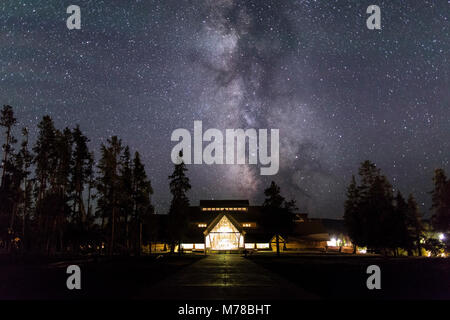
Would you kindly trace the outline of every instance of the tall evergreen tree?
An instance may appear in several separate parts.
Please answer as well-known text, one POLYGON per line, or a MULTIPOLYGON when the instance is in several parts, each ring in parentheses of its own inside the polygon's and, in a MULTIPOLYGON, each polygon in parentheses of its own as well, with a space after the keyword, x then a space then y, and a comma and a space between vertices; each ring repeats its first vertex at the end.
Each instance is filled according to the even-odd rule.
POLYGON ((14 157, 14 149, 13 145, 17 142, 12 133, 13 128, 17 121, 14 115, 12 107, 8 105, 4 105, 0 115, 0 127, 3 127, 5 131, 5 141, 2 145, 3 157, 1 165, 0 196, 0 239, 5 239, 8 251, 10 248, 11 240, 14 236, 11 224, 13 220, 17 206, 17 185, 14 181, 15 176, 16 177, 14 165, 12 158, 14 157))
POLYGON ((276 241, 276 248, 277 256, 280 256, 280 236, 284 236, 285 240, 292 230, 294 218, 293 214, 296 209, 295 201, 291 201, 287 202, 280 192, 280 188, 273 180, 270 185, 264 192, 266 197, 263 204, 263 223, 265 224, 265 228, 275 235, 276 241))
POLYGON ((107 145, 102 144, 101 149, 101 157, 98 165, 99 173, 100 174, 97 181, 97 190, 99 195, 98 202, 98 211, 101 215, 103 228, 105 226, 104 222, 107 221, 110 227, 110 234, 108 246, 108 252, 111 256, 115 251, 115 239, 116 225, 118 217, 120 186, 121 183, 119 174, 120 164, 120 156, 123 149, 121 140, 116 135, 107 140, 107 145))
POLYGON ((353 174, 351 182, 347 190, 347 199, 344 205, 344 219, 346 227, 353 244, 353 253, 357 253, 356 252, 357 245, 362 245, 364 242, 364 238, 362 232, 362 214, 360 211, 360 194, 359 189, 356 182, 355 176, 353 174))
POLYGON ((128 251, 130 247, 130 220, 133 214, 133 173, 132 162, 129 148, 130 147, 126 146, 121 156, 120 179, 119 209, 119 221, 121 221, 120 226, 124 226, 121 229, 121 237, 123 240, 123 245, 128 251))
POLYGON ((424 228, 422 222, 422 217, 420 212, 416 201, 413 195, 410 194, 407 202, 408 208, 406 220, 407 222, 407 227, 409 231, 410 242, 414 246, 417 252, 420 257, 422 254, 421 241, 423 238, 423 234, 424 228))
POLYGON ((182 160, 183 154, 180 150, 178 162, 175 166, 173 173, 169 177, 170 182, 169 185, 172 198, 169 210, 169 223, 170 235, 172 239, 171 250, 173 253, 176 242, 178 245, 179 251, 181 254, 181 244, 185 232, 187 221, 187 211, 189 207, 189 200, 186 194, 191 188, 188 177, 186 175, 187 168, 182 160))
POLYGON ((443 169, 436 169, 433 178, 434 188, 432 192, 432 209, 433 213, 432 220, 433 226, 436 231, 446 233, 450 232, 450 180, 448 180, 443 169))
MULTIPOLYGON (((153 218, 154 208, 151 203, 151 199, 150 198, 153 193, 153 189, 150 180, 148 180, 144 165, 142 164, 139 153, 135 152, 133 163, 133 189, 133 210, 134 230, 138 231, 133 233, 138 235, 134 242, 135 252, 140 255, 143 234, 142 233, 142 225, 146 225, 150 234, 154 228, 154 224, 155 222, 153 218)), ((151 239, 149 234, 147 239, 145 239, 150 245, 151 249, 151 239)))
POLYGON ((353 242, 360 246, 366 246, 372 249, 380 251, 386 248, 392 248, 395 244, 400 242, 398 231, 401 225, 400 221, 402 216, 395 208, 394 198, 391 185, 385 176, 381 175, 380 171, 375 164, 369 161, 364 161, 359 169, 359 173, 361 184, 356 187, 356 179, 352 179, 352 182, 348 189, 346 207, 346 223, 353 242))
POLYGON ((54 221, 55 217, 54 207, 61 207, 61 203, 60 199, 55 199, 59 196, 52 193, 51 187, 55 186, 57 168, 58 166, 58 159, 56 139, 57 133, 53 121, 50 116, 44 116, 38 125, 39 133, 33 149, 35 155, 33 161, 35 165, 35 177, 37 182, 36 187, 36 206, 35 213, 37 234, 36 235, 38 248, 49 253, 51 234, 54 228, 54 221))
POLYGON ((86 229, 86 224, 87 214, 83 199, 83 194, 86 184, 88 184, 90 175, 92 174, 92 160, 93 155, 89 151, 87 144, 89 140, 82 132, 78 124, 72 131, 72 135, 74 147, 71 165, 71 182, 70 189, 72 204, 72 211, 75 219, 80 229, 86 229))
POLYGON ((17 122, 17 120, 14 116, 14 113, 12 107, 8 105, 4 105, 1 111, 0 120, 0 126, 5 128, 5 142, 2 147, 3 151, 2 169, 2 173, 1 177, 0 186, 4 187, 6 175, 10 164, 9 156, 13 151, 13 145, 17 142, 12 133, 13 128, 17 122))
POLYGON ((20 153, 23 163, 23 192, 24 190, 23 196, 22 219, 22 235, 23 249, 25 250, 30 247, 30 237, 27 236, 30 230, 29 222, 31 219, 33 207, 33 197, 32 190, 33 192, 34 179, 30 175, 32 174, 31 169, 32 164, 33 160, 33 155, 29 149, 29 134, 27 128, 23 128, 22 133, 24 139, 22 143, 20 153))
POLYGON ((19 215, 23 218, 18 222, 22 224, 20 236, 23 245, 25 242, 25 232, 31 214, 32 204, 32 182, 29 177, 31 173, 30 168, 32 164, 33 157, 28 148, 28 130, 24 127, 22 130, 23 139, 20 150, 15 154, 13 154, 13 182, 15 194, 14 199, 14 210, 13 210, 10 222, 10 229, 15 231, 17 223, 15 223, 16 214, 19 215))
POLYGON ((400 191, 398 191, 396 196, 394 200, 395 205, 392 212, 387 217, 385 222, 384 231, 384 239, 385 237, 384 245, 397 255, 398 248, 404 248, 410 253, 412 249, 412 245, 407 224, 408 205, 400 191))
POLYGON ((50 116, 44 116, 42 120, 38 125, 39 132, 38 135, 37 140, 33 149, 35 156, 33 161, 35 165, 35 173, 38 185, 37 196, 37 200, 40 201, 43 197, 49 185, 50 176, 56 171, 57 165, 55 161, 55 156, 57 152, 55 144, 56 138, 56 130, 53 121, 50 116))

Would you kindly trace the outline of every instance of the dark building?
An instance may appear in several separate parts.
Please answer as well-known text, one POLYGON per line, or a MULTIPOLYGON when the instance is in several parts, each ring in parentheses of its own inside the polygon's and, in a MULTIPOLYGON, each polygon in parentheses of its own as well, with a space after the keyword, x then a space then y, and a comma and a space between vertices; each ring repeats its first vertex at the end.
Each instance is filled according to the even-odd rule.
MULTIPOLYGON (((276 250, 275 235, 264 229, 261 222, 261 206, 250 206, 249 200, 201 200, 198 206, 190 206, 188 214, 188 225, 182 245, 184 251, 204 251, 208 252, 253 250, 257 251, 264 250, 276 250)), ((281 235, 281 250, 303 250, 307 249, 320 250, 325 250, 330 236, 320 220, 309 219, 306 213, 297 213, 295 217, 295 224, 293 233, 288 235, 281 235)), ((155 246, 155 250, 168 250, 167 241, 159 236, 159 243, 155 246)), ((167 219, 161 215, 159 220, 163 223, 167 219)))

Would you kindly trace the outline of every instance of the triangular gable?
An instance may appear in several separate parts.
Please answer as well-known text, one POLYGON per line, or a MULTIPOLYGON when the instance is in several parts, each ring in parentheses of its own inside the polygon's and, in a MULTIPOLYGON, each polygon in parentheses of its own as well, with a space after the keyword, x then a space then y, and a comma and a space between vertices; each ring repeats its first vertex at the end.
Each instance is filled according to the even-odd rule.
POLYGON ((241 234, 245 234, 245 232, 242 227, 241 224, 236 221, 232 216, 225 213, 222 213, 217 216, 204 231, 204 235, 208 235, 221 220, 225 217, 230 221, 230 222, 241 234))

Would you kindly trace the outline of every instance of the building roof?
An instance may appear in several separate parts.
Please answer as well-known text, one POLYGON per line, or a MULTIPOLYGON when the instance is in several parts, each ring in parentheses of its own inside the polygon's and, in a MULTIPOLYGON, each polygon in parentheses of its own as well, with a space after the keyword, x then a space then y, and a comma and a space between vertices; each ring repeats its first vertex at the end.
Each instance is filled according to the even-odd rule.
POLYGON ((206 235, 211 232, 211 231, 224 216, 226 216, 228 219, 239 232, 245 234, 245 232, 243 229, 241 224, 232 217, 232 215, 224 213, 220 213, 222 214, 218 214, 215 218, 208 226, 204 231, 203 234, 206 235))
POLYGON ((323 241, 329 240, 329 235, 326 229, 320 220, 311 220, 309 221, 303 222, 295 224, 294 231, 292 238, 304 239, 313 240, 325 240, 323 241))
POLYGON ((265 243, 270 242, 270 241, 273 236, 273 234, 267 232, 263 232, 256 230, 257 231, 249 230, 248 230, 244 237, 245 242, 248 243, 265 243))
POLYGON ((248 207, 249 205, 249 201, 247 200, 200 200, 200 207, 248 207))
POLYGON ((330 235, 331 234, 347 234, 347 229, 345 225, 345 221, 342 219, 321 219, 321 221, 323 225, 330 235))

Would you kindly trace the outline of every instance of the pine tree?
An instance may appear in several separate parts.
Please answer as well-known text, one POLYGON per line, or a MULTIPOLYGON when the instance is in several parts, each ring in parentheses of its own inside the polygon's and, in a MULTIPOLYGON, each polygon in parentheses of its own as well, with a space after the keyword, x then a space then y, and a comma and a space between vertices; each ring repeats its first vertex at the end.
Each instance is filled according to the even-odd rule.
POLYGON ((395 205, 394 209, 391 214, 387 217, 384 228, 384 237, 386 241, 385 245, 391 249, 395 255, 397 252, 397 248, 404 248, 410 253, 412 249, 412 245, 407 224, 408 205, 400 191, 398 191, 394 201, 395 205))
POLYGON ((35 155, 33 161, 35 165, 35 177, 37 182, 36 187, 36 207, 35 212, 37 235, 36 233, 37 245, 41 250, 49 251, 51 234, 54 228, 54 209, 53 205, 59 206, 60 202, 55 197, 50 194, 52 192, 51 187, 55 185, 55 178, 58 166, 56 137, 57 133, 53 121, 50 116, 44 116, 38 126, 39 131, 37 139, 33 149, 35 155))
POLYGON ((414 244, 419 256, 422 256, 421 242, 423 235, 424 228, 422 222, 422 218, 416 201, 412 194, 410 194, 407 202, 408 206, 408 210, 406 219, 407 223, 407 227, 409 231, 410 241, 414 244))
POLYGON ((5 180, 8 169, 8 166, 10 166, 9 156, 13 151, 12 145, 17 142, 12 133, 13 128, 17 122, 16 118, 14 117, 14 113, 11 106, 5 104, 1 112, 0 121, 0 126, 5 128, 5 142, 2 147, 3 147, 2 175, 1 177, 0 186, 3 187, 5 186, 5 180))
POLYGON ((124 245, 128 251, 129 250, 130 244, 130 219, 133 213, 133 172, 130 151, 128 146, 126 146, 123 153, 121 157, 120 180, 119 208, 119 222, 121 219, 123 227, 122 232, 122 237, 124 241, 124 245))
POLYGON ((13 160, 14 156, 14 149, 13 145, 17 142, 12 133, 13 128, 17 121, 15 117, 11 106, 4 105, 0 115, 0 126, 5 128, 5 141, 2 146, 3 154, 3 159, 1 165, 2 170, 0 184, 0 239, 2 238, 6 240, 7 250, 10 250, 11 241, 14 237, 14 232, 12 229, 12 225, 17 207, 17 184, 13 182, 16 176, 13 160))
POLYGON ((116 224, 118 216, 120 187, 120 178, 119 174, 120 164, 120 156, 123 149, 121 141, 116 135, 107 140, 107 146, 102 144, 101 149, 101 157, 98 166, 100 176, 98 177, 97 184, 97 188, 99 196, 98 203, 98 211, 101 215, 102 219, 102 227, 104 227, 104 221, 107 220, 111 229, 110 238, 108 246, 108 252, 111 256, 115 251, 115 242, 116 224))
POLYGON ((186 175, 187 168, 182 160, 183 154, 180 150, 179 157, 179 162, 175 165, 173 173, 169 177, 170 182, 169 185, 172 198, 169 210, 169 226, 172 239, 171 251, 174 252, 175 244, 178 243, 179 252, 181 253, 181 245, 187 222, 187 211, 189 207, 189 200, 186 194, 191 188, 188 177, 186 175))
POLYGON ((399 226, 399 216, 395 210, 394 198, 391 185, 385 176, 381 175, 380 171, 375 164, 369 161, 365 161, 361 165, 359 172, 361 184, 356 187, 356 179, 353 179, 348 189, 347 194, 348 199, 345 205, 346 223, 353 241, 358 245, 365 246, 379 251, 387 248, 391 248, 401 241, 393 230, 399 226))
POLYGON ((353 253, 357 253, 356 252, 357 245, 361 246, 364 245, 364 241, 362 225, 363 222, 360 210, 360 194, 359 189, 356 182, 355 176, 353 174, 351 182, 347 190, 347 199, 344 205, 344 219, 347 230, 353 244, 353 253))
POLYGON ((433 178, 434 188, 432 192, 432 208, 431 208, 433 212, 432 221, 434 229, 439 232, 448 233, 450 230, 450 180, 448 180, 443 169, 436 169, 433 178))
POLYGON ((89 151, 87 144, 89 140, 81 131, 80 127, 77 125, 72 131, 73 144, 74 144, 73 156, 71 164, 71 174, 70 189, 72 204, 72 210, 74 217, 78 224, 80 229, 85 230, 86 226, 87 213, 84 204, 83 197, 83 193, 85 189, 85 185, 89 182, 89 178, 92 173, 93 156, 89 151))
MULTIPOLYGON (((142 234, 142 225, 146 225, 149 232, 152 231, 154 226, 154 222, 152 218, 154 211, 150 197, 153 193, 151 182, 148 180, 144 165, 142 164, 139 153, 135 152, 133 163, 133 202, 134 224, 134 230, 138 231, 133 233, 138 235, 134 242, 135 250, 137 254, 140 254, 143 235, 142 234)), ((147 240, 151 246, 150 236, 147 240)))
POLYGON ((86 166, 86 173, 88 189, 87 200, 87 219, 89 223, 89 226, 92 222, 93 218, 91 201, 96 196, 92 194, 92 190, 95 186, 95 176, 94 165, 95 161, 94 154, 93 152, 90 152, 88 162, 86 166))
POLYGON ((55 147, 56 135, 56 130, 53 121, 50 116, 44 116, 42 120, 38 125, 39 132, 37 140, 33 149, 35 156, 33 161, 36 167, 35 173, 38 184, 37 199, 39 202, 43 197, 49 185, 50 176, 56 171, 57 165, 55 161, 55 155, 57 152, 55 147))
MULTIPOLYGON (((14 155, 15 182, 17 194, 16 195, 16 203, 17 213, 21 212, 22 222, 21 234, 22 246, 26 243, 25 235, 32 207, 32 181, 29 177, 31 173, 30 169, 32 164, 33 157, 28 148, 28 130, 24 127, 22 130, 22 134, 24 138, 21 144, 21 147, 18 153, 14 155)), ((16 211, 14 211, 11 219, 10 226, 11 230, 13 228, 16 211)))
POLYGON ((270 185, 264 192, 266 197, 263 203, 263 222, 268 230, 275 234, 276 242, 277 256, 280 256, 280 237, 281 235, 287 238, 287 235, 292 231, 293 225, 293 212, 297 209, 294 201, 287 202, 280 192, 280 188, 273 180, 270 185))

